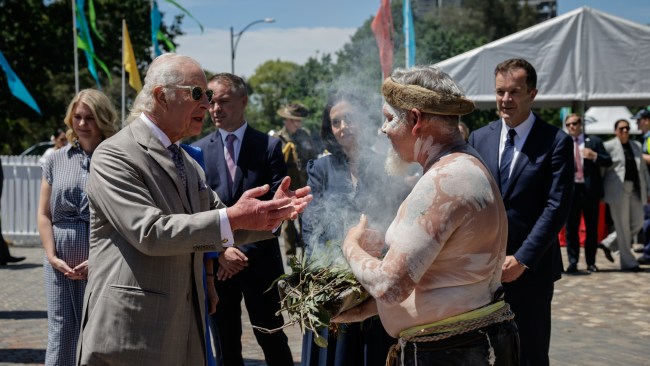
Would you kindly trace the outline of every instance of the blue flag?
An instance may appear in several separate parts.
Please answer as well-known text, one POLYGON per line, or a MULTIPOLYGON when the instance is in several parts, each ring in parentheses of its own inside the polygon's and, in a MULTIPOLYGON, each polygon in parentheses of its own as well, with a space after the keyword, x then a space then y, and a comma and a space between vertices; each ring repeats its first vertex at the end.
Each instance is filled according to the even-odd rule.
POLYGON ((42 115, 40 109, 35 101, 22 82, 15 73, 10 66, 0 50, 0 67, 4 70, 6 75, 9 88, 12 94, 17 98, 26 104, 33 109, 40 115, 42 115))
POLYGON ((406 67, 412 67, 415 63, 416 47, 414 31, 413 17, 411 7, 410 0, 404 0, 403 5, 403 13, 404 23, 403 27, 404 39, 405 55, 406 59, 405 64, 406 67))
POLYGON ((161 25, 162 17, 159 11, 158 6, 156 1, 153 1, 153 6, 151 12, 151 34, 152 44, 154 49, 154 53, 156 57, 161 55, 162 53, 159 46, 157 36, 158 31, 161 25))
POLYGON ((94 49, 90 35, 88 24, 84 12, 85 0, 76 0, 77 21, 78 35, 78 47, 84 50, 84 53, 88 63, 88 68, 91 75, 95 80, 98 86, 101 86, 98 76, 94 60, 94 49))

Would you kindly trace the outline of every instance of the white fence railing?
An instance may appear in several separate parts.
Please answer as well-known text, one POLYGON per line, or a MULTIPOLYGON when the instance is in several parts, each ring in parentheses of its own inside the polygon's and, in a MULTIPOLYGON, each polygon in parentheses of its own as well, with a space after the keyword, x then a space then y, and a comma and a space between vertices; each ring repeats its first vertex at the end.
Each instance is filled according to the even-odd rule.
POLYGON ((37 222, 37 212, 42 174, 42 170, 38 162, 39 156, 0 156, 4 178, 4 183, 2 195, 0 202, 2 230, 2 234, 6 239, 10 239, 15 244, 29 246, 40 245, 37 222))

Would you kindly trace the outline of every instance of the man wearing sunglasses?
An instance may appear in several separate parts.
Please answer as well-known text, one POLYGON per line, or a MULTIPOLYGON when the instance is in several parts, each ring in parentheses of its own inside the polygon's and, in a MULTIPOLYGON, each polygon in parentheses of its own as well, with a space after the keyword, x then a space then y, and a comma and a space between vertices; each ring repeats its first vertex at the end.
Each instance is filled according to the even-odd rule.
MULTIPOLYGON (((572 113, 565 118, 565 125, 569 134, 574 141, 574 188, 572 200, 566 224, 566 245, 569 264, 566 270, 567 274, 577 274, 580 251, 579 230, 581 216, 583 216, 586 233, 584 249, 588 273, 598 272, 596 265, 596 255, 598 243, 599 202, 603 195, 603 184, 600 169, 612 166, 612 160, 599 137, 584 134, 582 119, 580 115, 572 113)), ((613 260, 607 248, 603 247, 608 259, 613 260)))
POLYGON ((616 137, 604 143, 605 148, 610 155, 613 163, 606 171, 603 179, 604 187, 604 201, 609 204, 610 212, 616 231, 616 242, 602 242, 606 245, 612 245, 609 249, 614 251, 613 244, 617 245, 620 256, 620 267, 622 271, 637 272, 642 272, 631 249, 631 243, 642 228, 644 220, 643 205, 648 202, 650 195, 650 177, 647 166, 642 157, 642 147, 639 142, 630 139, 630 123, 624 119, 617 120, 614 126, 616 137))
POLYGON ((226 207, 219 197, 206 184, 203 170, 177 143, 187 134, 192 123, 201 123, 209 106, 211 96, 203 70, 195 60, 178 54, 165 54, 155 59, 148 69, 143 88, 135 100, 130 124, 94 151, 87 187, 91 214, 90 227, 89 279, 85 294, 81 334, 78 349, 78 365, 206 365, 205 304, 203 285, 203 251, 222 251, 226 247, 272 238, 271 230, 278 227, 283 220, 295 218, 310 201, 309 188, 289 192, 289 178, 283 181, 272 199, 263 202, 258 199, 269 191, 268 185, 247 190, 231 207, 226 207))

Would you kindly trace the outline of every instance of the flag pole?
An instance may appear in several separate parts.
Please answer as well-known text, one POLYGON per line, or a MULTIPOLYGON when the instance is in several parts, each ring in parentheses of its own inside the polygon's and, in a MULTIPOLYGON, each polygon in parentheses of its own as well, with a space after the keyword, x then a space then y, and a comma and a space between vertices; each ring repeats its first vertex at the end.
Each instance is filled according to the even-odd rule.
MULTIPOLYGON (((152 41, 151 58, 152 62, 156 57, 155 44, 154 45, 152 41)), ((154 8, 154 0, 150 0, 150 13, 152 13, 154 8)), ((152 18, 152 22, 153 24, 153 20, 152 18)), ((153 40, 153 36, 152 34, 152 38, 153 40)), ((153 28, 153 25, 152 26, 153 28)))
POLYGON ((77 37, 76 11, 76 7, 75 2, 77 0, 71 0, 72 6, 73 30, 73 38, 74 54, 73 52, 74 58, 74 64, 75 86, 75 94, 79 93, 79 73, 78 68, 77 37))
POLYGON ((124 127, 125 115, 125 68, 124 64, 125 46, 125 21, 126 20, 122 19, 122 51, 121 74, 121 84, 122 90, 121 99, 121 103, 122 127, 124 127))

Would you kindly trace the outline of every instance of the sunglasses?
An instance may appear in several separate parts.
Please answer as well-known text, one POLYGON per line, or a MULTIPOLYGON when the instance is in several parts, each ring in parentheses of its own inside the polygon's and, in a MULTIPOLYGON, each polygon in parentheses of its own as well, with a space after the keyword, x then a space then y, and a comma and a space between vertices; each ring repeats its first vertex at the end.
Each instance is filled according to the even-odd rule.
POLYGON ((630 127, 619 127, 618 129, 619 131, 623 131, 626 132, 630 130, 630 127))
POLYGON ((200 86, 196 86, 171 85, 173 86, 166 86, 170 88, 185 89, 190 90, 190 92, 191 96, 194 101, 199 101, 202 97, 204 93, 207 97, 209 102, 211 101, 214 93, 214 91, 210 89, 203 90, 200 86))
POLYGON ((574 125, 578 125, 582 122, 568 122, 567 124, 566 122, 566 127, 570 127, 574 125))

